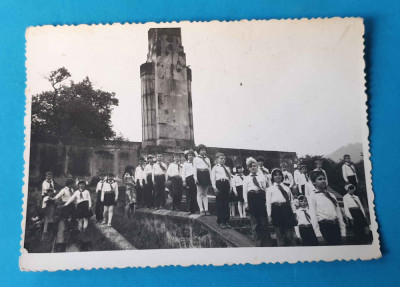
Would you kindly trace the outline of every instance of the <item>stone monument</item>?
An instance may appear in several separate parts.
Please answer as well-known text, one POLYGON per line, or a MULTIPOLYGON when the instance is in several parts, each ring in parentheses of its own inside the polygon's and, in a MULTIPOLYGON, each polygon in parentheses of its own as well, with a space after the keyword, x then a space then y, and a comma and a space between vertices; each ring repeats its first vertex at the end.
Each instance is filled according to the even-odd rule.
POLYGON ((181 28, 153 28, 148 31, 148 47, 147 62, 141 65, 140 69, 141 81, 142 117, 142 146, 145 151, 152 151, 156 146, 158 150, 162 149, 165 152, 182 152, 183 149, 194 146, 191 85, 192 77, 191 69, 186 66, 186 56, 182 45, 181 28))

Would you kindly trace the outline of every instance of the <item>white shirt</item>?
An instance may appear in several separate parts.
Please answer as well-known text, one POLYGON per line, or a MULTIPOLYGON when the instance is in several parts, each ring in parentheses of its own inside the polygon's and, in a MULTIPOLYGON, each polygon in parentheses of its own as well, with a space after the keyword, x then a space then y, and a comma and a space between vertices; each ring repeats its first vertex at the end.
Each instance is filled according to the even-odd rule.
POLYGON ((60 190, 60 191, 55 197, 55 199, 57 199, 61 197, 62 202, 67 202, 71 197, 73 193, 73 189, 68 187, 64 187, 64 188, 60 190))
POLYGON ((294 183, 297 185, 299 185, 299 178, 301 174, 302 173, 298 170, 300 169, 295 169, 294 174, 294 183))
POLYGON ((186 178, 194 175, 194 164, 195 163, 186 161, 183 165, 181 176, 183 180, 184 183, 186 179, 186 178))
POLYGON ((310 181, 307 176, 306 174, 300 173, 300 175, 298 177, 298 185, 301 185, 299 186, 307 184, 309 181, 310 183, 310 181))
POLYGON ((118 192, 119 194, 118 186, 117 182, 113 181, 111 182, 107 180, 107 181, 104 182, 102 190, 101 198, 102 202, 104 199, 104 195, 105 193, 114 192, 115 194, 115 200, 119 199, 118 198, 118 192))
POLYGON ((96 189, 96 193, 97 193, 102 190, 102 188, 104 184, 105 180, 101 181, 100 180, 97 184, 96 189))
POLYGON ((153 165, 155 164, 147 164, 144 169, 144 173, 145 183, 148 184, 148 182, 147 178, 149 175, 152 176, 153 169, 153 165))
POLYGON ((232 176, 228 166, 219 164, 217 164, 212 168, 211 175, 211 180, 213 188, 216 189, 216 181, 225 179, 226 180, 231 181, 232 176), (225 170, 226 169, 228 173, 228 177, 225 171, 225 170), (225 166, 225 169, 224 168, 225 166))
POLYGON ((154 181, 155 176, 164 175, 167 180, 167 168, 168 168, 166 164, 162 162, 158 162, 153 165, 152 174, 152 180, 154 181), (165 170, 165 172, 161 167, 159 166, 163 166, 165 170))
MULTIPOLYGON (((249 191, 256 191, 260 190, 255 184, 253 180, 253 175, 251 174, 247 176, 246 176, 243 181, 243 195, 245 203, 249 202, 248 201, 247 194, 249 191)), ((265 191, 267 185, 266 178, 264 175, 255 174, 257 175, 255 176, 262 190, 265 191)))
POLYGON ((344 211, 347 218, 352 219, 354 219, 353 218, 349 210, 351 208, 360 208, 362 212, 364 215, 365 217, 365 212, 363 207, 358 197, 359 196, 347 194, 343 196, 344 210, 344 211), (358 202, 358 206, 357 204, 358 202))
POLYGON ((76 190, 69 200, 64 204, 66 205, 70 205, 68 204, 72 203, 75 199, 78 205, 80 202, 87 201, 89 202, 89 208, 93 207, 92 206, 91 198, 90 193, 88 190, 85 190, 81 193, 79 189, 77 190, 76 190))
POLYGON ((168 167, 167 172, 167 176, 170 177, 181 177, 183 166, 179 163, 172 162, 168 167))
MULTIPOLYGON (((271 216, 271 207, 273 203, 285 203, 286 201, 285 197, 282 194, 278 187, 278 185, 275 181, 275 183, 268 188, 267 187, 266 196, 266 200, 268 216, 271 216)), ((280 186, 284 189, 287 194, 289 198, 290 205, 294 214, 296 212, 296 208, 293 201, 293 197, 290 188, 285 185, 281 183, 280 186)))
POLYGON ((193 159, 194 168, 195 172, 194 173, 194 178, 196 182, 197 180, 197 170, 203 170, 208 169, 211 174, 211 163, 209 158, 208 157, 204 157, 198 156, 193 159))
MULTIPOLYGON (((322 235, 319 229, 318 224, 316 221, 316 217, 311 215, 310 209, 306 208, 299 207, 296 211, 296 213, 298 221, 298 226, 303 225, 309 225, 311 224, 317 237, 321 237, 322 235), (310 222, 307 218, 304 211, 306 211, 310 217, 310 222)), ((301 238, 298 228, 295 228, 295 230, 297 237, 301 238)))
POLYGON ((348 182, 348 176, 355 176, 356 178, 357 183, 358 181, 358 179, 357 174, 356 174, 354 165, 353 165, 350 163, 344 163, 342 167, 342 171, 343 177, 346 183, 348 182), (354 168, 354 172, 353 170, 354 168))
POLYGON ((294 184, 294 180, 292 175, 291 173, 287 171, 283 171, 282 174, 283 172, 283 183, 285 184, 289 184, 289 188, 292 188, 294 184))
POLYGON ((135 172, 134 178, 135 178, 137 182, 139 180, 141 187, 143 184, 143 179, 147 178, 146 177, 145 171, 145 167, 140 165, 136 167, 135 172))
POLYGON ((328 178, 326 173, 324 169, 320 168, 322 169, 319 169, 315 168, 314 171, 322 171, 324 173, 326 181, 327 186, 328 184, 328 178))
MULTIPOLYGON (((345 236, 346 232, 345 226, 339 204, 335 207, 331 200, 326 197, 322 192, 315 191, 309 198, 309 208, 311 217, 315 217, 316 222, 323 220, 334 220, 338 219, 341 231, 342 236, 345 236)), ((336 201, 337 203, 336 197, 332 193, 328 192, 336 201)))
POLYGON ((272 184, 271 180, 271 176, 269 170, 267 168, 263 167, 259 167, 257 171, 257 174, 260 175, 264 176, 268 185, 268 186, 272 184))
POLYGON ((232 180, 233 187, 234 186, 243 186, 243 183, 245 176, 242 174, 243 175, 235 174, 232 180))
POLYGON ((47 190, 47 189, 51 189, 55 190, 55 187, 53 179, 52 181, 51 179, 49 183, 46 179, 44 182, 43 180, 42 187, 42 195, 46 194, 47 190))

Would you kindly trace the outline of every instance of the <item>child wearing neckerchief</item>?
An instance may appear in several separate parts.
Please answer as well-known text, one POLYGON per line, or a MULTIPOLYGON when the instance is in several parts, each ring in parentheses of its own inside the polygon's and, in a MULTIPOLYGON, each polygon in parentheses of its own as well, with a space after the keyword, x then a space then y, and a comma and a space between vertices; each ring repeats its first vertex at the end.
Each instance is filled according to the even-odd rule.
POLYGON ((107 174, 107 179, 103 186, 102 190, 102 194, 101 201, 103 202, 104 206, 103 219, 102 224, 104 224, 108 223, 108 226, 111 226, 113 216, 114 206, 117 202, 119 193, 118 189, 118 185, 116 181, 114 179, 114 174, 110 173, 107 174))
POLYGON ((88 221, 89 219, 93 214, 91 210, 92 206, 91 196, 89 191, 85 189, 86 187, 86 181, 82 180, 78 180, 78 190, 76 190, 69 200, 63 206, 67 206, 76 201, 77 205, 77 209, 76 213, 78 220, 78 226, 80 230, 84 231, 87 229, 88 225, 88 221))

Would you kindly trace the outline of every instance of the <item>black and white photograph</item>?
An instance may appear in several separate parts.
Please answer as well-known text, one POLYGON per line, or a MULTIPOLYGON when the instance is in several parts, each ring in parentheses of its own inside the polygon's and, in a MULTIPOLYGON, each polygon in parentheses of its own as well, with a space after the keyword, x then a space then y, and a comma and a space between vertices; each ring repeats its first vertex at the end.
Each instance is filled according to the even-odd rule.
POLYGON ((379 258, 381 254, 374 209, 369 148, 364 68, 363 20, 359 18, 313 19, 221 22, 192 22, 29 27, 26 33, 26 64, 27 68, 24 196, 20 266, 24 270, 53 270, 176 265, 265 263, 309 261, 324 261, 379 258))

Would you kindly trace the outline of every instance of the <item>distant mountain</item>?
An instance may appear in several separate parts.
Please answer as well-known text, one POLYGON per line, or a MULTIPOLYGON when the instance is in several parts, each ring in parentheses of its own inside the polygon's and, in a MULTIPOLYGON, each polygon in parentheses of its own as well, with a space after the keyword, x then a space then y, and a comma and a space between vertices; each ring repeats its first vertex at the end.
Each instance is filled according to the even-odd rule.
POLYGON ((349 154, 351 158, 352 162, 357 162, 361 160, 362 158, 361 153, 363 152, 363 148, 361 143, 355 143, 353 144, 348 144, 347 146, 343 146, 339 148, 335 151, 330 154, 323 156, 326 158, 330 158, 335 161, 337 162, 343 159, 343 155, 345 154, 349 154))

